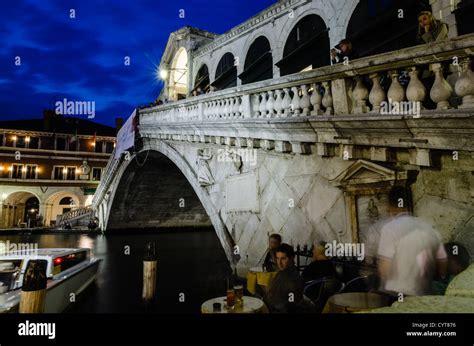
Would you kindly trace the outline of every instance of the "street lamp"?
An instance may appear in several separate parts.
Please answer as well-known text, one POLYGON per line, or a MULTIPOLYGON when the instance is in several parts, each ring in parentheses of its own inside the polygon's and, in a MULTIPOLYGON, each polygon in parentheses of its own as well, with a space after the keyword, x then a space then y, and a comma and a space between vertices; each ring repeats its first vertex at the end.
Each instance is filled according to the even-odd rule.
POLYGON ((160 69, 159 71, 159 75, 160 79, 165 80, 168 78, 168 72, 167 70, 163 68, 164 69, 160 69))

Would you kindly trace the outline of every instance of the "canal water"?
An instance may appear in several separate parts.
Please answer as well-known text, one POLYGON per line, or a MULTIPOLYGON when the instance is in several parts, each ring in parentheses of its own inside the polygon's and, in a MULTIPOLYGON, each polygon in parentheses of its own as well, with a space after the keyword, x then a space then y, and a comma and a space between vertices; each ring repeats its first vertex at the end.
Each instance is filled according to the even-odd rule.
POLYGON ((202 230, 170 230, 163 232, 140 234, 131 230, 126 234, 61 234, 0 235, 0 241, 14 243, 37 243, 39 248, 81 247, 90 248, 93 256, 102 259, 97 284, 85 291, 68 312, 73 313, 199 313, 202 302, 213 297, 225 295, 227 278, 231 275, 231 269, 222 247, 213 229, 202 230), (142 292, 143 258, 147 242, 155 242, 157 255, 157 287, 156 300, 153 304, 146 306, 142 303, 141 296, 142 292))

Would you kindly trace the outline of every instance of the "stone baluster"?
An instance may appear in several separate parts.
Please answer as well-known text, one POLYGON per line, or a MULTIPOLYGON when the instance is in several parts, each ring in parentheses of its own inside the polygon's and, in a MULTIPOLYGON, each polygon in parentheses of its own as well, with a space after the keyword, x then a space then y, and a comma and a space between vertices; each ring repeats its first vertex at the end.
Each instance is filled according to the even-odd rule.
POLYGON ((207 101, 207 109, 205 113, 205 115, 206 119, 210 119, 212 118, 213 108, 213 101, 209 101, 208 103, 207 101))
POLYGON ((209 119, 210 103, 209 101, 204 103, 203 114, 203 118, 205 119, 209 119))
POLYGON ((455 91, 458 96, 462 97, 462 104, 458 107, 462 109, 467 108, 474 108, 474 74, 471 68, 471 60, 468 58, 462 60, 460 64, 461 70, 460 76, 456 82, 455 87, 455 91))
POLYGON ((268 98, 266 104, 266 113, 268 118, 270 118, 274 117, 274 104, 275 102, 272 89, 271 91, 270 89, 269 91, 267 91, 268 98))
POLYGON ((206 119, 207 103, 208 102, 202 102, 201 105, 201 120, 206 119))
POLYGON ((223 103, 222 112, 222 118, 228 118, 229 104, 229 99, 224 99, 222 103, 223 103))
POLYGON ((308 90, 307 85, 303 85, 301 86, 302 94, 300 101, 300 107, 302 108, 302 112, 303 116, 309 116, 310 114, 310 108, 311 106, 310 97, 308 93, 308 90))
POLYGON ((210 119, 214 119, 215 117, 215 113, 216 101, 214 100, 210 102, 208 118, 210 119))
MULTIPOLYGON (((245 118, 246 116, 246 105, 248 111, 248 107, 249 101, 248 103, 249 97, 249 95, 244 95, 240 97, 239 98, 240 102, 239 107, 239 117, 241 118, 245 118)), ((250 113, 249 114, 250 116, 250 113)))
MULTIPOLYGON (((394 102, 398 103, 403 101, 404 99, 405 101, 405 91, 401 84, 399 82, 398 78, 399 74, 398 71, 391 71, 390 70, 389 75, 391 79, 391 84, 388 91, 387 95, 389 100, 389 104, 393 103, 394 102)), ((389 112, 391 112, 391 109, 389 109, 389 112)))
POLYGON ((331 91, 330 86, 330 82, 326 81, 325 80, 322 84, 322 85, 324 89, 324 95, 322 99, 322 103, 326 110, 325 115, 332 115, 334 114, 333 107, 333 100, 331 91))
POLYGON ((238 100, 239 98, 237 96, 232 98, 232 118, 237 118, 239 113, 239 107, 238 100))
POLYGON ((282 115, 283 109, 283 100, 281 96, 282 92, 282 90, 281 89, 277 89, 275 92, 276 96, 274 107, 276 115, 276 117, 280 117, 282 115))
POLYGON ((234 109, 234 113, 236 118, 240 118, 241 116, 240 107, 241 109, 241 97, 239 96, 238 95, 235 99, 234 109))
POLYGON ((217 100, 216 113, 216 117, 217 119, 222 118, 223 108, 223 100, 217 100))
POLYGON ((266 94, 267 93, 263 92, 261 93, 260 94, 261 98, 259 108, 259 117, 265 117, 266 111, 266 94))
POLYGON ((355 103, 354 113, 366 113, 368 112, 368 108, 366 102, 369 96, 369 93, 367 87, 366 87, 362 76, 357 76, 356 79, 356 84, 353 90, 353 96, 355 103))
POLYGON ((425 99, 427 93, 425 87, 418 77, 418 71, 415 67, 411 67, 408 72, 410 79, 406 92, 407 100, 411 102, 410 109, 422 109, 422 103, 425 99), (415 106, 415 102, 419 104, 419 107, 415 106))
POLYGON ((321 109, 322 97, 319 91, 319 84, 313 83, 312 86, 312 90, 313 88, 312 94, 310 98, 310 101, 313 109, 311 113, 311 115, 320 115, 324 113, 321 109))
POLYGON ((440 110, 450 109, 449 99, 453 92, 451 85, 446 81, 443 75, 443 67, 441 63, 436 63, 431 65, 431 69, 435 75, 435 80, 431 89, 430 94, 431 99, 437 104, 437 109, 440 110))
POLYGON ((282 117, 287 117, 290 115, 291 107, 291 98, 289 94, 289 88, 284 88, 283 90, 284 96, 282 102, 282 106, 283 110, 282 117))
POLYGON ((253 94, 252 97, 252 109, 253 117, 258 118, 259 114, 259 104, 260 106, 259 98, 259 94, 253 94))
POLYGON ((380 80, 380 76, 378 73, 374 73, 369 76, 373 83, 369 96, 369 101, 372 105, 372 112, 376 113, 380 113, 381 103, 386 100, 386 94, 382 87, 381 88, 380 80))
POLYGON ((293 117, 295 117, 299 116, 301 112, 300 105, 300 100, 299 91, 297 87, 292 87, 291 89, 293 93, 293 97, 291 101, 291 105, 290 105, 293 115, 293 117))
POLYGON ((214 100, 212 103, 212 114, 211 112, 212 116, 212 119, 216 119, 218 116, 218 107, 219 105, 217 100, 214 100))
POLYGON ((235 110, 234 112, 235 106, 235 97, 232 97, 228 99, 228 117, 230 118, 234 118, 235 116, 235 110))
POLYGON ((223 114, 223 118, 228 119, 226 118, 230 118, 230 111, 231 107, 230 103, 231 99, 228 98, 224 100, 223 114))

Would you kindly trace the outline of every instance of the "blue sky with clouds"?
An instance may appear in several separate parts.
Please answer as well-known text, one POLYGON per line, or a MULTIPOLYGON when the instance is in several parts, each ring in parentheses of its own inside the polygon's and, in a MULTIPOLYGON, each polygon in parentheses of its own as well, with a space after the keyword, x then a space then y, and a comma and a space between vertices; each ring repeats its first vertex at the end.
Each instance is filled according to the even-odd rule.
POLYGON ((161 87, 155 76, 155 67, 159 62, 170 32, 188 25, 218 33, 224 32, 272 4, 277 0, 177 0, 172 1, 154 0, 5 0, 0 5, 0 120, 41 117, 44 108, 54 108, 54 100, 66 98, 70 100, 95 101, 97 122, 113 125, 117 116, 127 117, 135 106, 148 103, 155 99, 161 87), (123 64, 126 56, 130 56, 131 66, 123 64), (185 9, 185 18, 179 18, 179 9, 185 9), (75 9, 75 18, 70 18, 71 9, 75 9), (16 66, 16 57, 21 58, 21 64, 16 66))

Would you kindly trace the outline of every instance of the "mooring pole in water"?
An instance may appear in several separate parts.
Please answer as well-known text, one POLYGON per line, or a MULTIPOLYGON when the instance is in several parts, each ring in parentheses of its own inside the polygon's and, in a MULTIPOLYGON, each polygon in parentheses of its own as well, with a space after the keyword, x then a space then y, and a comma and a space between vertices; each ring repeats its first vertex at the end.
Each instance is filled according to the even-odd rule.
POLYGON ((143 264, 143 288, 142 297, 145 302, 151 302, 155 296, 156 288, 157 265, 156 250, 155 243, 151 242, 147 244, 143 264))
POLYGON ((24 276, 22 287, 19 310, 20 313, 43 313, 45 304, 47 279, 46 274, 47 264, 47 260, 30 260, 24 276))

